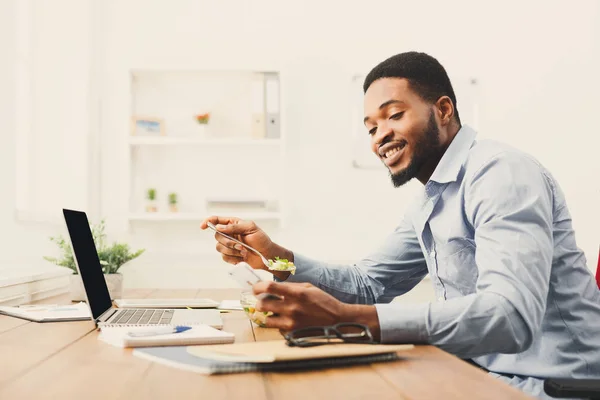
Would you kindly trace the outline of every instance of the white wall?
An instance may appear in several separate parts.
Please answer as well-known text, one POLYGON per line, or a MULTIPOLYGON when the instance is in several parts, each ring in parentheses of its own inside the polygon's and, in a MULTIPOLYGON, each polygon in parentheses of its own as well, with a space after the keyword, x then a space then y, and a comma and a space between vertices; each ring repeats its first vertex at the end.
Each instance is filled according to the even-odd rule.
MULTIPOLYGON (((440 59, 452 76, 477 76, 481 83, 482 101, 481 136, 505 140, 535 155, 554 172, 566 192, 581 245, 593 260, 598 249, 598 204, 597 164, 592 163, 598 142, 593 115, 598 103, 594 93, 600 86, 596 71, 600 63, 598 43, 599 5, 594 0, 568 4, 563 1, 486 3, 485 7, 474 1, 439 2, 436 10, 430 3, 371 1, 368 8, 351 6, 346 2, 249 2, 220 3, 193 1, 176 2, 116 1, 107 2, 105 48, 106 78, 104 96, 108 104, 104 109, 105 152, 113 152, 112 170, 104 169, 103 185, 110 188, 103 200, 104 212, 115 215, 123 212, 121 200, 112 194, 127 183, 117 180, 125 150, 123 138, 126 115, 126 74, 129 68, 250 68, 281 69, 285 97, 283 103, 289 178, 289 229, 274 233, 288 246, 315 256, 333 259, 355 259, 371 249, 395 225, 416 186, 382 192, 388 198, 372 198, 371 189, 388 183, 385 174, 350 169, 350 77, 357 72, 367 72, 375 63, 397 52, 413 49, 426 50, 440 59)), ((199 174, 199 190, 210 188, 210 181, 199 174)))
POLYGON ((92 203, 89 198, 90 159, 88 152, 90 125, 89 99, 90 95, 91 25, 90 1, 59 0, 51 3, 38 0, 2 0, 0 4, 0 46, 3 50, 0 59, 0 108, 2 112, 0 120, 3 144, 0 148, 0 181, 2 185, 2 197, 0 201, 0 240, 2 244, 1 267, 48 265, 41 256, 53 254, 54 249, 47 238, 62 228, 60 206, 84 207, 92 203), (25 73, 29 78, 30 91, 25 90, 25 101, 19 109, 31 117, 27 124, 17 122, 16 87, 16 67, 17 51, 28 60, 25 73), (16 214, 16 179, 27 177, 24 187, 26 192, 20 213, 16 214), (23 40, 17 40, 18 5, 24 7, 24 21, 31 27, 25 29, 23 40), (16 130, 30 139, 24 154, 17 154, 16 149, 16 130), (24 175, 22 170, 15 171, 16 157, 23 157, 29 173, 24 175))
MULTIPOLYGON (((595 115, 600 104, 597 94, 600 90, 600 4, 596 1, 509 1, 499 2, 455 1, 450 2, 372 1, 359 6, 340 1, 264 2, 182 0, 175 2, 134 0, 110 0, 96 5, 99 45, 95 51, 99 95, 102 100, 100 117, 102 148, 100 213, 108 218, 114 235, 130 239, 134 245, 154 249, 172 246, 183 252, 212 252, 213 242, 193 224, 139 226, 133 232, 124 232, 127 201, 119 195, 126 192, 127 144, 129 108, 129 70, 133 68, 200 69, 218 68, 280 70, 282 75, 284 124, 288 165, 288 224, 284 230, 268 230, 282 244, 308 255, 334 260, 352 260, 371 250, 391 230, 418 187, 418 182, 394 191, 384 173, 353 170, 350 166, 350 79, 353 74, 368 72, 376 63, 397 52, 416 49, 437 56, 452 77, 476 76, 481 83, 482 109, 480 136, 504 140, 536 156, 553 172, 566 193, 580 245, 586 252, 591 269, 597 256, 599 238, 598 131, 595 115), (372 196, 374 188, 382 195, 372 196)), ((27 230, 14 224, 9 213, 12 196, 2 196, 0 211, 3 223, 2 238, 12 240, 10 254, 25 249, 25 231, 30 241, 30 254, 40 255, 45 245, 39 230, 27 230)), ((2 148, 2 178, 12 185, 10 148, 2 148)), ((210 189, 210 179, 198 177, 198 190, 210 189)), ((143 274, 141 259, 130 273, 143 274)), ((0 123, 10 133, 10 118, 0 123)), ((2 72, 2 88, 11 83, 2 72)), ((57 12, 53 18, 72 18, 57 12)), ((2 104, 10 102, 2 92, 2 104)), ((179 259, 174 264, 186 264, 179 259)))

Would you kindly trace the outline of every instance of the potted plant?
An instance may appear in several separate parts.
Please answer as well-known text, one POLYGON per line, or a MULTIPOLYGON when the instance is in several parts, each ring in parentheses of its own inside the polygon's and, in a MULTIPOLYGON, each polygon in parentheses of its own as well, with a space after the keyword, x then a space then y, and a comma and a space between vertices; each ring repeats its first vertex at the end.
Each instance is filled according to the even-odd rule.
MULTIPOLYGON (((132 252, 128 244, 115 242, 110 245, 107 244, 105 229, 105 223, 103 219, 99 224, 91 226, 92 233, 94 241, 107 286, 108 286, 111 299, 120 298, 122 293, 123 277, 118 271, 125 264, 141 255, 146 249, 142 249, 132 252)), ((51 241, 57 244, 61 252, 60 257, 52 257, 44 256, 44 259, 57 265, 69 268, 72 270, 70 290, 71 300, 76 301, 86 301, 83 285, 77 270, 71 246, 69 242, 59 235, 55 237, 50 237, 51 241)))
POLYGON ((171 211, 172 212, 176 212, 178 211, 178 207, 177 202, 178 204, 178 198, 176 193, 169 193, 168 198, 169 207, 171 211))
POLYGON ((210 118, 210 113, 202 113, 204 114, 199 114, 194 117, 199 125, 199 130, 201 135, 205 135, 206 133, 206 126, 208 125, 210 118))
POLYGON ((196 119, 199 124, 204 125, 208 124, 208 123, 210 119, 210 113, 203 113, 205 114, 200 114, 196 115, 196 119))
POLYGON ((147 191, 147 198, 148 202, 146 206, 146 211, 149 212, 157 212, 158 208, 157 209, 156 198, 156 189, 150 187, 147 191))

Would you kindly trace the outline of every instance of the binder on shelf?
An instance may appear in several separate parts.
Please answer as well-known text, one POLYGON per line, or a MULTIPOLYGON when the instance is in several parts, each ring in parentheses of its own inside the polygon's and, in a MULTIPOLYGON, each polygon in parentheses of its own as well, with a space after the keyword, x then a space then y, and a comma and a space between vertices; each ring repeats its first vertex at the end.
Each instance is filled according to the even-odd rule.
POLYGON ((265 112, 265 80, 262 74, 256 74, 253 79, 252 84, 252 120, 251 137, 257 139, 262 139, 266 137, 265 112))
POLYGON ((280 100, 279 77, 276 73, 265 73, 265 100, 266 122, 266 138, 280 138, 280 100))

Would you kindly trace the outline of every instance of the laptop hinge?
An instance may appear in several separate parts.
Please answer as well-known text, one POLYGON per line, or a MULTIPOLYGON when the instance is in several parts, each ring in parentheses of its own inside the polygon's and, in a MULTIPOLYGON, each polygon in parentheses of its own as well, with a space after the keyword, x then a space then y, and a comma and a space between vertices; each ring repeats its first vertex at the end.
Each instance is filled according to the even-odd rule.
POLYGON ((110 317, 118 310, 114 308, 110 308, 100 315, 97 319, 97 323, 100 322, 105 322, 110 319, 110 317))

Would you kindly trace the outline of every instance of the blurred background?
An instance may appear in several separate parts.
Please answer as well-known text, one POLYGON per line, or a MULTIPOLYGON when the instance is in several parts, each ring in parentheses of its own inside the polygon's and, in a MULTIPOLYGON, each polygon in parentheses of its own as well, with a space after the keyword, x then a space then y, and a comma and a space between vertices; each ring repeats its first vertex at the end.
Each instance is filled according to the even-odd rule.
POLYGON ((201 220, 209 214, 233 215, 257 221, 277 243, 311 257, 333 262, 353 263, 374 249, 396 225, 421 184, 415 181, 397 190, 392 187, 386 171, 368 151, 367 133, 362 126, 362 77, 379 62, 396 53, 412 50, 428 52, 444 65, 456 89, 462 122, 477 129, 480 137, 505 141, 535 156, 554 174, 566 195, 580 247, 586 252, 590 270, 596 266, 600 233, 600 186, 598 109, 600 105, 600 4, 597 0, 559 1, 430 1, 374 0, 367 2, 327 1, 77 0, 0 0, 0 188, 0 277, 10 280, 57 271, 43 256, 59 256, 59 249, 48 237, 66 233, 61 212, 62 207, 86 210, 91 223, 105 220, 107 238, 147 251, 121 268, 125 287, 234 287, 215 248, 213 235, 198 228, 201 220))

